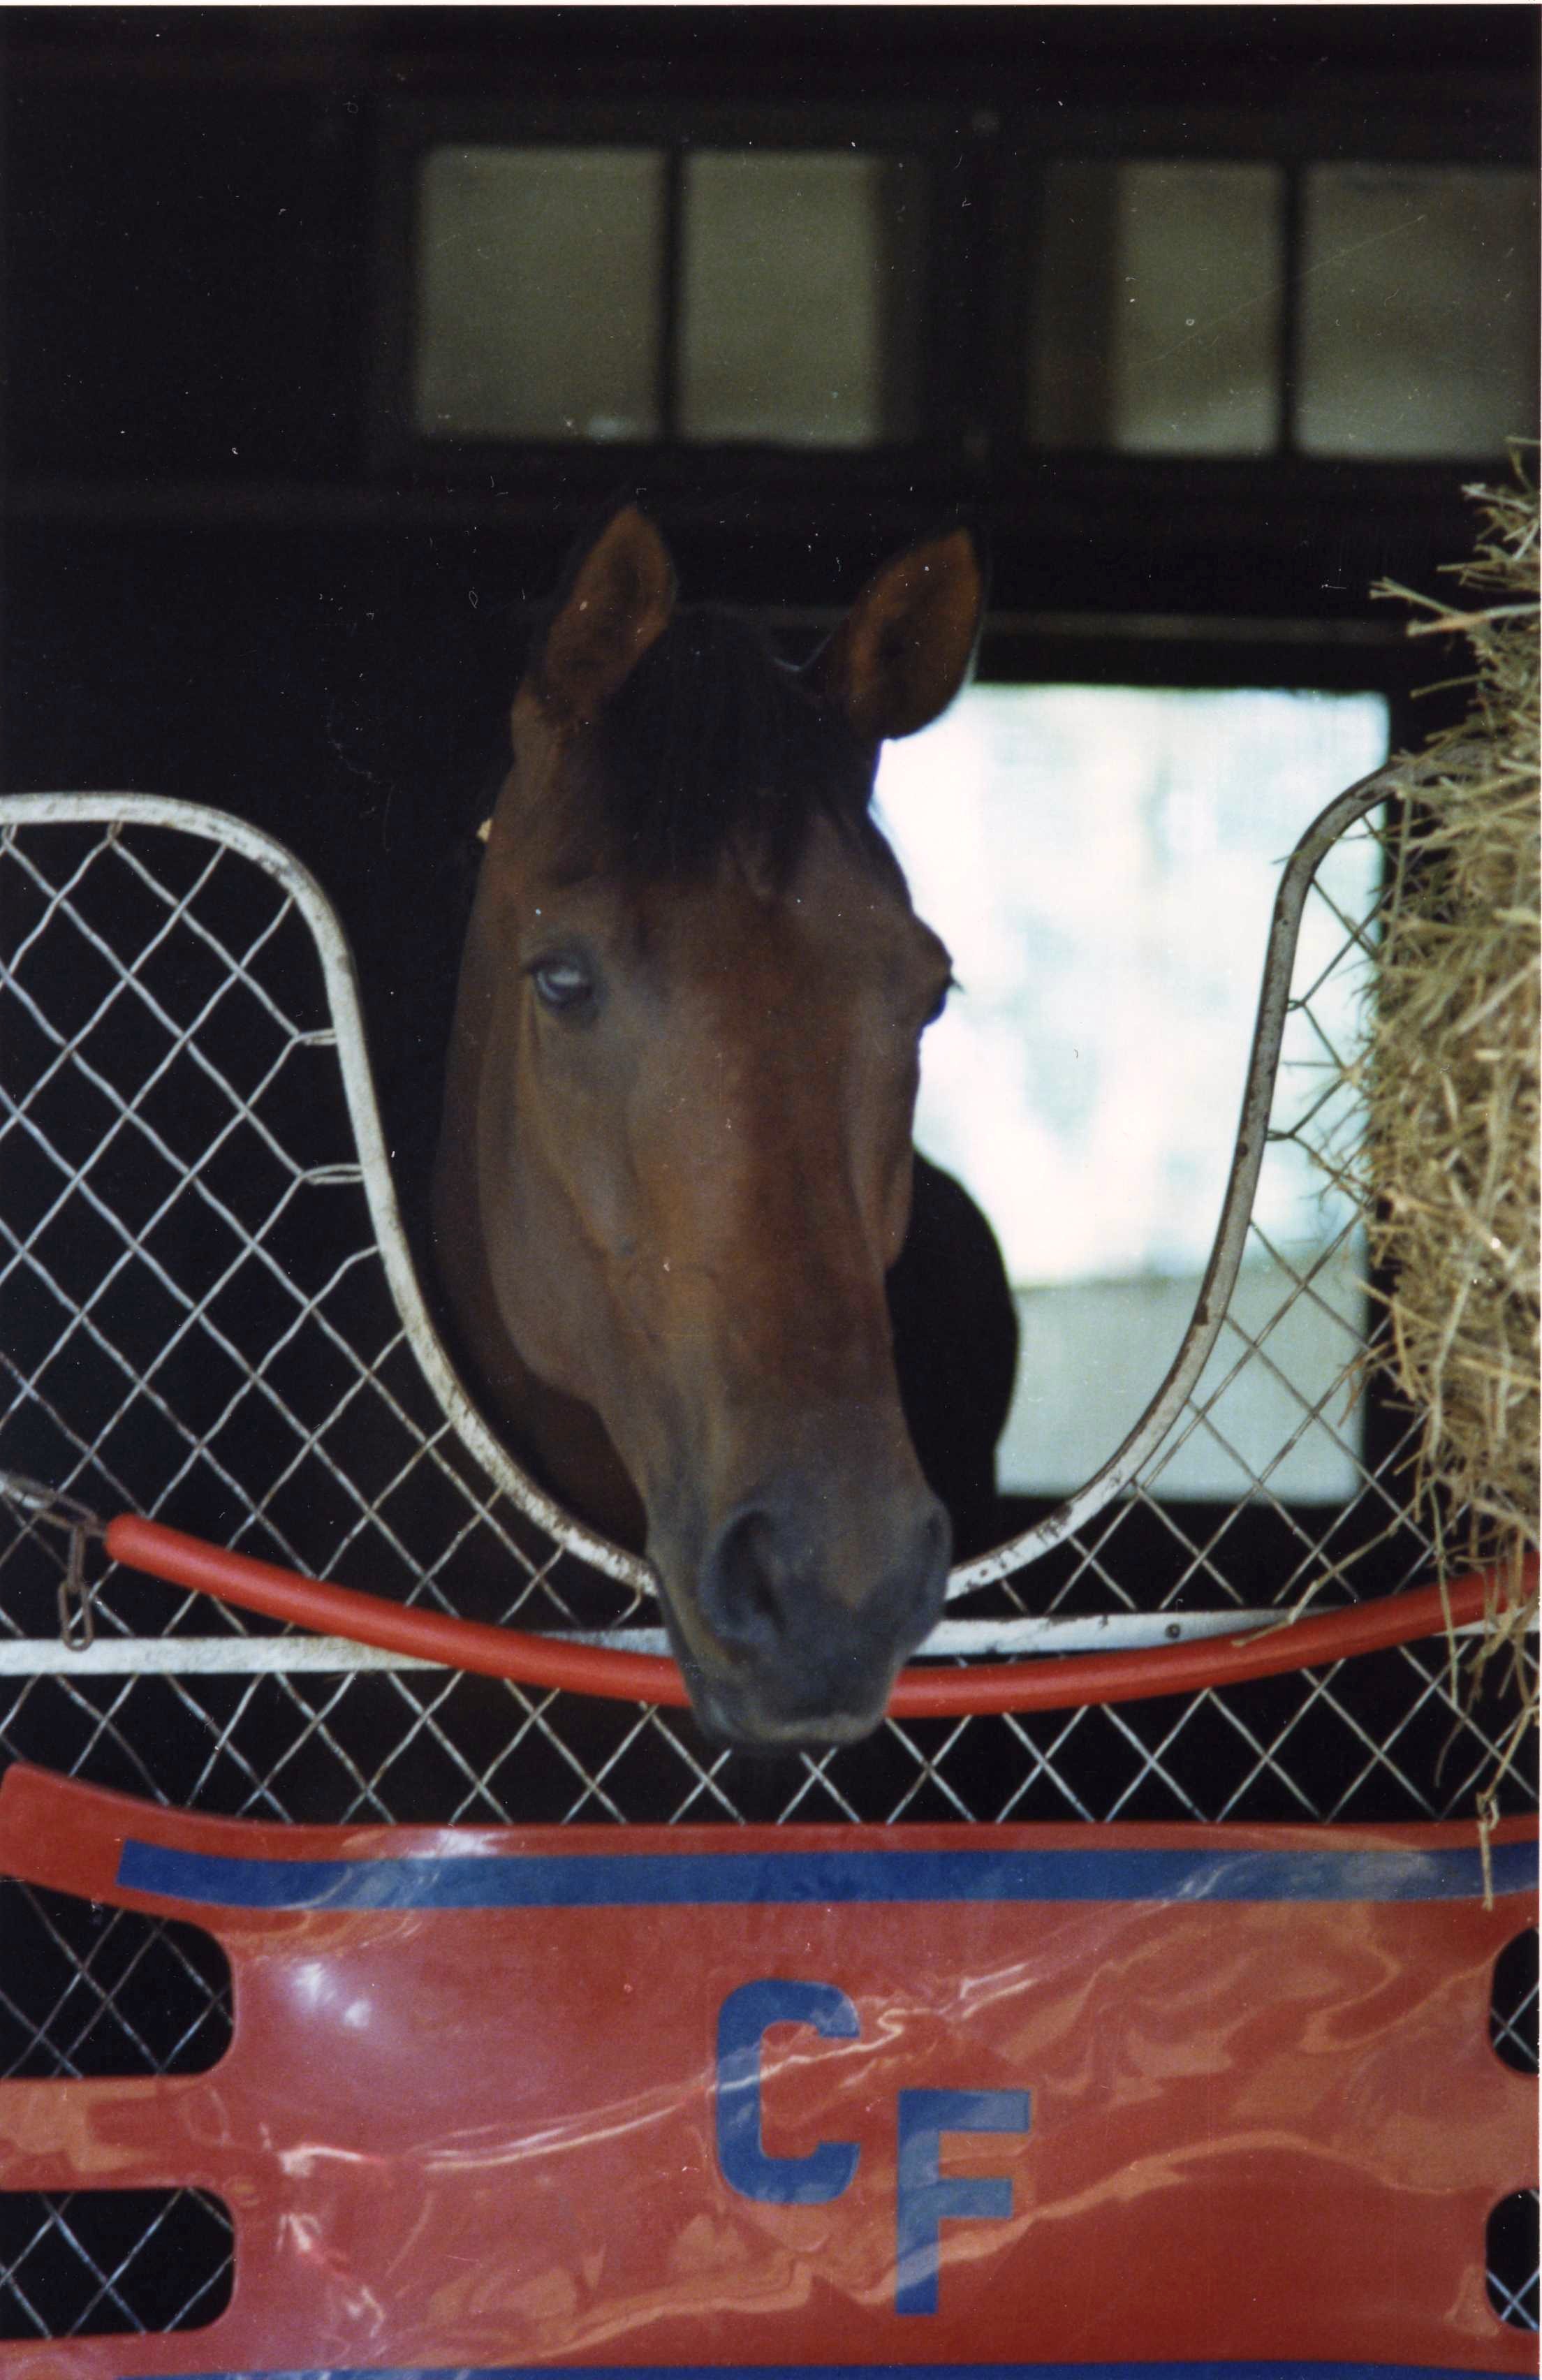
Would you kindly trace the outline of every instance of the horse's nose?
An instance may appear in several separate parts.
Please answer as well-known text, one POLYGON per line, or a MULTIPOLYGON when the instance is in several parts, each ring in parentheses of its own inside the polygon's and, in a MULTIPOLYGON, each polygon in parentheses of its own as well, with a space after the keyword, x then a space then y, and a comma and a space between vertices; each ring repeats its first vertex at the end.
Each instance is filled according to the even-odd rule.
POLYGON ((865 1498, 866 1516, 843 1510, 836 1527, 811 1526, 805 1503, 786 1488, 745 1501, 721 1528, 700 1573, 700 1615, 729 1661, 743 1732, 759 1741, 817 1740, 825 1725, 827 1741, 863 1732, 878 1722, 897 1667, 929 1632, 942 1606, 952 1550, 950 1522, 941 1504, 917 1481, 914 1490, 899 1489, 876 1504, 865 1498))

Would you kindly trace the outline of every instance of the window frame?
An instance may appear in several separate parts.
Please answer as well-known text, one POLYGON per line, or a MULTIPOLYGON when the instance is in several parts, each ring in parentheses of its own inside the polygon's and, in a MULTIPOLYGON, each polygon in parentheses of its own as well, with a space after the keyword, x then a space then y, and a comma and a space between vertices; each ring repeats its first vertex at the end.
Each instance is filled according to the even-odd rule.
POLYGON ((1137 470, 1159 463, 1291 473, 1305 484, 1347 466, 1371 474, 1440 473, 1484 467, 1474 457, 1387 458, 1308 455, 1297 443, 1302 324, 1300 293, 1305 245, 1307 176, 1315 166, 1333 164, 1536 171, 1537 156, 1533 117, 1524 108, 1499 116, 1470 111, 1459 117, 1415 104, 1405 114, 1390 105, 1374 119, 1351 99, 1311 110, 1146 106, 1136 110, 1014 110, 1002 127, 1002 233, 995 245, 991 310, 991 443, 1018 465, 1051 458, 1137 470), (1048 168, 1060 164, 1164 163, 1274 165, 1283 176, 1281 230, 1281 307, 1277 330, 1278 434, 1273 449, 1248 456, 1113 455, 1107 447, 1036 447, 1027 437, 1029 351, 1037 260, 1041 252, 1048 168))
POLYGON ((1308 169, 1320 164, 1532 169, 1537 161, 1533 113, 1522 92, 1511 110, 1453 108, 1449 89, 1412 76, 1379 88, 1374 112, 1356 91, 1269 108, 1168 102, 1127 107, 1045 102, 1003 110, 906 104, 698 104, 660 99, 575 104, 423 100, 387 102, 381 110, 376 172, 373 381, 367 407, 369 460, 375 469, 455 482, 507 474, 516 457, 525 483, 609 486, 624 476, 669 486, 865 491, 934 487, 1024 496, 1049 468, 1129 502, 1172 475, 1226 473, 1245 500, 1287 487, 1305 498, 1338 486, 1345 470, 1390 509, 1484 464, 1476 458, 1382 459, 1302 454, 1295 443, 1301 330, 1299 295, 1308 169), (436 440, 417 431, 412 418, 414 215, 417 165, 430 148, 458 143, 522 146, 623 145, 663 150, 669 186, 667 255, 662 261, 660 396, 666 434, 652 442, 436 440), (928 172, 931 196, 917 371, 921 398, 917 438, 863 448, 687 442, 673 431, 674 338, 677 328, 681 159, 686 149, 757 147, 915 154, 928 172), (1274 164, 1282 172, 1282 302, 1277 339, 1280 434, 1272 451, 1244 456, 1120 455, 1103 447, 1036 447, 1026 435, 1028 347, 1048 168, 1058 164, 1160 162, 1274 164))
POLYGON ((953 464, 966 348, 959 318, 969 241, 965 204, 946 205, 947 158, 958 155, 964 202, 971 197, 973 152, 961 137, 959 111, 947 109, 688 105, 677 103, 513 105, 445 101, 391 103, 382 108, 377 165, 373 369, 368 410, 368 453, 375 469, 453 480, 506 474, 516 456, 525 483, 570 485, 577 479, 607 487, 626 477, 662 484, 795 483, 810 487, 886 485, 929 456, 953 464), (438 439, 425 436, 413 422, 415 220, 418 169, 431 149, 461 144, 529 147, 625 146, 663 152, 666 176, 666 252, 661 260, 658 384, 663 433, 654 441, 438 439), (683 158, 687 149, 748 151, 757 148, 915 156, 929 177, 929 220, 921 281, 916 437, 859 447, 686 440, 675 426, 683 158))

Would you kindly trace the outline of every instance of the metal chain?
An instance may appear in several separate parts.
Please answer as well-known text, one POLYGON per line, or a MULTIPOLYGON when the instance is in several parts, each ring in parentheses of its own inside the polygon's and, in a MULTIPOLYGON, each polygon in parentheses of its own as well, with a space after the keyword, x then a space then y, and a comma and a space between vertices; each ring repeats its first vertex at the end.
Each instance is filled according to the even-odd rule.
POLYGON ((0 1470, 0 1498, 17 1507, 31 1524, 57 1528, 67 1535, 67 1567, 56 1595, 60 1639, 67 1651, 84 1652, 95 1638, 94 1588, 84 1569, 87 1539, 103 1539, 105 1526, 98 1515, 79 1500, 14 1471, 0 1470))

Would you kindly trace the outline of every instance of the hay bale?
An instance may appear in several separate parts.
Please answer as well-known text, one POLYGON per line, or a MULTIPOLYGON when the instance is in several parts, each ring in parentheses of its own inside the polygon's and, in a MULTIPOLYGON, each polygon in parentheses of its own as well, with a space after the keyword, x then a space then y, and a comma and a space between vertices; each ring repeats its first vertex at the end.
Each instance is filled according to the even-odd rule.
POLYGON ((1380 1355, 1419 1424, 1413 1493, 1431 1526, 1444 1574, 1477 1563, 1501 1565, 1513 1583, 1493 1633, 1514 1645, 1530 1615, 1520 1591, 1521 1560, 1538 1546, 1538 1280, 1539 988, 1542 962, 1538 913, 1538 512, 1536 489, 1524 481, 1512 490, 1470 489, 1483 517, 1475 559, 1454 567, 1461 586, 1479 598, 1471 609, 1378 588, 1416 606, 1412 636, 1463 636, 1475 653, 1473 704, 1464 724, 1427 748, 1450 761, 1407 796, 1387 835, 1390 887, 1354 1077, 1366 1102, 1366 1132, 1355 1175, 1374 1257, 1391 1276, 1380 1355))

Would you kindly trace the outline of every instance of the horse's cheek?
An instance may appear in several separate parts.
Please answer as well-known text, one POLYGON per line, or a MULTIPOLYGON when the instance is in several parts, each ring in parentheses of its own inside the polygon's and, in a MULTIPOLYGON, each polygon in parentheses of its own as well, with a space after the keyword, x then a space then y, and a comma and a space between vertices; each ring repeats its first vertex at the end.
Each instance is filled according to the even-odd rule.
POLYGON ((857 1197, 871 1251, 880 1269, 886 1272, 898 1257, 909 1226, 913 1177, 913 1131, 919 1067, 909 1052, 882 1063, 874 1062, 863 1072, 851 1104, 851 1159, 857 1197))
POLYGON ((880 1268, 886 1274, 898 1259, 907 1238, 913 1205, 914 1151, 907 1133, 904 1148, 896 1153, 889 1173, 879 1239, 880 1268))
POLYGON ((637 1258, 642 1229, 643 1196, 628 1115, 627 1066, 602 1070, 619 1078, 594 1080, 587 1075, 565 1083, 545 1110, 542 1156, 549 1172, 552 1190, 597 1269, 608 1278, 625 1273, 637 1258))
POLYGON ((492 1061, 484 1066, 479 1088, 476 1125, 476 1187, 487 1269, 502 1328, 526 1361, 553 1385, 568 1386, 557 1374, 559 1335, 552 1328, 568 1302, 560 1289, 552 1295, 552 1274, 568 1269, 554 1257, 554 1227, 560 1223, 560 1202, 554 1200, 538 1157, 539 1138, 527 1085, 519 1084, 517 1068, 497 1054, 510 1046, 494 1038, 492 1061))
POLYGON ((638 1286, 637 1184, 613 1116, 582 1082, 552 1078, 549 1068, 545 1081, 527 1077, 523 1097, 512 1103, 505 1119, 500 1168, 506 1188, 501 1219, 501 1272, 508 1285, 504 1319, 544 1378, 597 1405, 610 1402, 619 1320, 647 1319, 638 1286), (618 1277, 625 1287, 625 1303, 617 1307, 618 1277))

